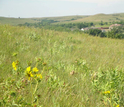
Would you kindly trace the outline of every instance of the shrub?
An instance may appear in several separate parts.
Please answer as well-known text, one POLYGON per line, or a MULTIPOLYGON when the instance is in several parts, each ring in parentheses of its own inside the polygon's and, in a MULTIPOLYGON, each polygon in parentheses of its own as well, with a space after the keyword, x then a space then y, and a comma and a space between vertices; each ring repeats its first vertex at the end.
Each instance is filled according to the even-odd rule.
POLYGON ((123 39, 124 37, 124 27, 113 27, 115 28, 111 29, 112 30, 107 32, 107 36, 108 38, 112 38, 123 39))
POLYGON ((106 36, 105 33, 104 33, 99 29, 90 29, 87 31, 85 32, 91 35, 96 36, 105 37, 106 36))

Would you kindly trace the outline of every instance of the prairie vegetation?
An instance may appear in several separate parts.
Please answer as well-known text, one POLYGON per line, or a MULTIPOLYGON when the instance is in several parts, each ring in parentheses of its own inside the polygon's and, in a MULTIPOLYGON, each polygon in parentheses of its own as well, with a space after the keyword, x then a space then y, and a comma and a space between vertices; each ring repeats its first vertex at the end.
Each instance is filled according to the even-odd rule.
POLYGON ((124 53, 123 49, 124 45, 124 40, 94 37, 88 36, 88 34, 81 34, 77 32, 73 33, 55 31, 36 28, 21 27, 15 26, 17 27, 6 25, 0 25, 0 67, 1 71, 0 80, 0 106, 3 107, 11 106, 18 107, 55 107, 116 107, 120 107, 124 106, 124 83, 123 85, 124 77, 124 53))
POLYGON ((60 24, 75 23, 79 23, 84 22, 88 23, 93 22, 98 24, 99 23, 102 21, 106 23, 108 23, 108 25, 112 24, 108 22, 121 22, 119 21, 124 20, 124 13, 119 13, 117 14, 101 14, 91 15, 83 16, 79 15, 71 16, 55 17, 51 17, 35 18, 20 18, 22 17, 17 18, 5 17, 7 18, 3 17, 0 17, 0 23, 4 24, 8 24, 13 25, 23 24, 27 22, 28 23, 34 23, 41 22, 43 20, 55 20, 56 22, 56 24, 60 24))
POLYGON ((32 18, 14 18, 4 17, 0 17, 0 22, 1 24, 5 24, 14 25, 23 24, 27 22, 30 23, 34 23, 39 22, 41 21, 35 20, 32 18))

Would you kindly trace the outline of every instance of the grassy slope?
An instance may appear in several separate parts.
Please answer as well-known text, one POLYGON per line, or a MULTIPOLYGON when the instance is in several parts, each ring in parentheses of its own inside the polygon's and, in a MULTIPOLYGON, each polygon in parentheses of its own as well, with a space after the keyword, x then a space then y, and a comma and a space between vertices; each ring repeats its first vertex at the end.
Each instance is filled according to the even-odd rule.
POLYGON ((89 16, 80 16, 76 15, 78 16, 68 16, 56 17, 50 17, 46 19, 49 19, 59 21, 58 23, 64 22, 68 22, 80 19, 87 17, 89 16))
MULTIPOLYGON (((124 54, 123 50, 124 44, 124 40, 110 39, 106 38, 92 37, 88 36, 85 34, 79 34, 65 33, 50 31, 49 30, 47 31, 38 29, 28 28, 24 29, 23 27, 21 28, 10 27, 10 29, 8 29, 9 27, 5 25, 4 30, 2 26, 1 31, 1 42, 3 45, 1 44, 1 48, 8 44, 9 48, 8 51, 10 50, 11 44, 12 46, 11 50, 12 49, 10 54, 11 54, 15 51, 19 51, 19 54, 21 50, 18 49, 18 46, 16 46, 13 50, 13 45, 17 43, 20 44, 20 49, 23 43, 24 45, 24 47, 29 51, 34 49, 32 56, 40 56, 40 54, 39 52, 44 50, 39 50, 44 47, 44 48, 47 48, 48 43, 46 43, 50 40, 52 41, 51 43, 50 50, 56 43, 57 47, 57 48, 61 48, 61 43, 63 46, 65 42, 65 48, 72 48, 73 56, 73 58, 68 52, 67 59, 70 59, 70 63, 71 62, 78 58, 86 59, 88 63, 90 63, 91 68, 94 68, 95 70, 99 67, 114 67, 118 66, 121 68, 123 68, 123 54, 124 54), (41 38, 36 41, 33 41, 34 43, 31 42, 29 38, 31 35, 35 35, 41 38), (8 40, 7 44, 3 41, 5 40, 6 41, 8 40), (3 35, 7 36, 3 38, 2 35, 3 35), (43 41, 43 47, 41 41, 43 41), (35 52, 36 50, 36 54, 35 52)), ((48 53, 48 56, 46 53, 44 54, 48 59, 48 57, 50 53, 48 53)), ((63 57, 66 57, 64 53, 62 53, 63 55, 63 57)), ((7 50, 4 48, 3 47, 4 51, 2 52, 4 52, 7 50)), ((60 59, 65 60, 66 58, 62 58, 60 59)), ((45 50, 47 51, 44 52, 48 52, 48 49, 45 50)), ((23 56, 24 51, 23 53, 21 53, 23 56)), ((29 59, 31 58, 28 55, 29 59)))
POLYGON ((62 17, 53 17, 39 18, 10 18, 0 17, 0 23, 3 24, 7 24, 14 25, 23 24, 27 22, 29 23, 33 23, 38 22, 44 19, 53 20, 61 22, 68 22, 72 20, 70 19, 72 19, 76 20, 87 16, 64 16, 62 17))
POLYGON ((3 24, 7 24, 14 25, 23 24, 27 22, 30 23, 40 22, 38 21, 37 21, 32 18, 10 18, 0 17, 0 23, 3 24))
POLYGON ((0 23, 5 24, 15 25, 20 24, 24 24, 25 22, 32 23, 38 22, 44 19, 59 21, 59 22, 56 23, 70 23, 85 22, 95 22, 97 23, 102 21, 105 22, 110 22, 124 20, 124 13, 120 13, 118 14, 100 14, 88 16, 68 16, 56 17, 52 17, 36 18, 19 18, 21 19, 15 18, 8 18, 0 17, 0 23), (75 20, 72 20, 73 19, 75 20))
MULTIPOLYGON (((56 23, 74 23, 85 22, 89 22, 98 23, 102 21, 105 22, 110 22, 124 20, 124 13, 119 13, 117 14, 99 14, 87 16, 81 18, 81 16, 79 19, 67 21, 59 22, 56 23)), ((66 19, 66 18, 65 17, 65 19, 66 19)), ((108 24, 108 26, 109 26, 109 25, 108 24)))
POLYGON ((106 22, 110 22, 117 21, 124 20, 124 13, 119 13, 121 14, 98 14, 87 17, 73 21, 76 22, 102 22, 100 21, 106 22))
MULTIPOLYGON (((60 78, 60 80, 64 80, 66 84, 71 84, 68 88, 70 89, 64 91, 64 92, 61 90, 47 91, 48 89, 46 86, 45 75, 47 75, 48 71, 45 71, 43 77, 44 78, 39 91, 42 97, 40 99, 41 104, 46 107, 53 106, 53 107, 59 105, 63 107, 69 107, 69 106, 73 107, 77 107, 81 106, 86 107, 95 107, 99 106, 102 107, 106 106, 100 101, 101 97, 97 93, 93 93, 91 85, 89 72, 92 71, 97 71, 99 67, 100 67, 105 70, 109 68, 114 68, 118 66, 119 68, 123 68, 124 70, 124 53, 123 49, 124 45, 124 40, 110 39, 106 38, 90 37, 89 35, 83 34, 79 34, 75 33, 75 34, 63 32, 57 32, 48 30, 31 28, 23 27, 14 27, 6 25, 0 25, 0 61, 1 76, 0 78, 4 77, 5 78, 10 77, 11 75, 12 70, 11 63, 17 59, 19 60, 21 65, 25 68, 27 67, 27 62, 32 61, 34 66, 35 59, 36 57, 40 58, 42 57, 45 61, 51 68, 53 72, 57 74, 60 78), (89 71, 88 71, 84 69, 75 68, 74 66, 75 62, 76 59, 86 60, 86 61, 89 66, 91 70, 89 71), (69 72, 73 70, 75 70, 76 74, 74 76, 70 76, 69 72), (16 52, 18 54, 16 58, 11 55, 16 52), (73 87, 74 84, 75 88, 70 88, 71 87, 73 87), (86 77, 85 79, 85 75, 86 73, 86 77)), ((25 94, 23 95, 28 101, 30 98, 30 94, 25 94)), ((40 65, 39 68, 40 70, 40 65)))

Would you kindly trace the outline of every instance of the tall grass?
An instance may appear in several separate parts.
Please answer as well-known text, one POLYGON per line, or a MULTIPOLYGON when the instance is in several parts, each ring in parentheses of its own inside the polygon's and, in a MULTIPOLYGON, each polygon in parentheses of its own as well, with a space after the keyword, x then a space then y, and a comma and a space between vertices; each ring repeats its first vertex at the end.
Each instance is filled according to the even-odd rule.
POLYGON ((124 71, 123 73, 124 65, 124 53, 123 49, 124 45, 124 40, 110 39, 107 38, 91 37, 85 34, 81 34, 75 33, 75 34, 64 32, 60 32, 48 30, 32 28, 22 27, 16 27, 5 25, 0 25, 0 67, 1 71, 0 82, 0 102, 1 106, 30 106, 60 107, 99 107, 112 106, 110 107, 119 106, 124 106, 123 87, 123 81, 124 71), (35 66, 39 69, 39 73, 41 73, 43 78, 37 83, 36 78, 32 77, 29 81, 25 76, 25 71, 28 66, 35 67, 35 66), (17 65, 18 70, 14 70, 12 67, 12 62, 17 60, 20 62, 17 65), (118 84, 113 85, 114 82, 118 84), (36 89, 36 92, 33 91, 36 89))

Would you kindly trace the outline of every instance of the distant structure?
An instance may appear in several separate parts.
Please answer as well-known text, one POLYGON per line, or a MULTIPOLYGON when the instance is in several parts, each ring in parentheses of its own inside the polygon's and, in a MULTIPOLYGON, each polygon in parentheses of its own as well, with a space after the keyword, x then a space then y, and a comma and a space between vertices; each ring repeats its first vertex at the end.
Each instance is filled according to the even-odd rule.
POLYGON ((90 29, 99 29, 103 32, 105 32, 109 31, 115 27, 124 26, 120 24, 113 24, 108 27, 93 27, 81 28, 81 31, 86 31, 90 29))
POLYGON ((109 30, 109 27, 100 27, 96 29, 99 29, 103 32, 107 32, 105 31, 109 30))
POLYGON ((90 29, 99 29, 103 32, 105 32, 110 28, 108 27, 89 27, 85 28, 81 28, 81 31, 86 31, 90 29))
POLYGON ((81 28, 81 31, 84 31, 84 28, 81 28))
POLYGON ((81 28, 81 31, 86 31, 90 29, 93 29, 88 27, 87 27, 85 28, 81 28))
POLYGON ((112 24, 109 28, 109 29, 113 29, 115 27, 123 26, 120 24, 112 24))

